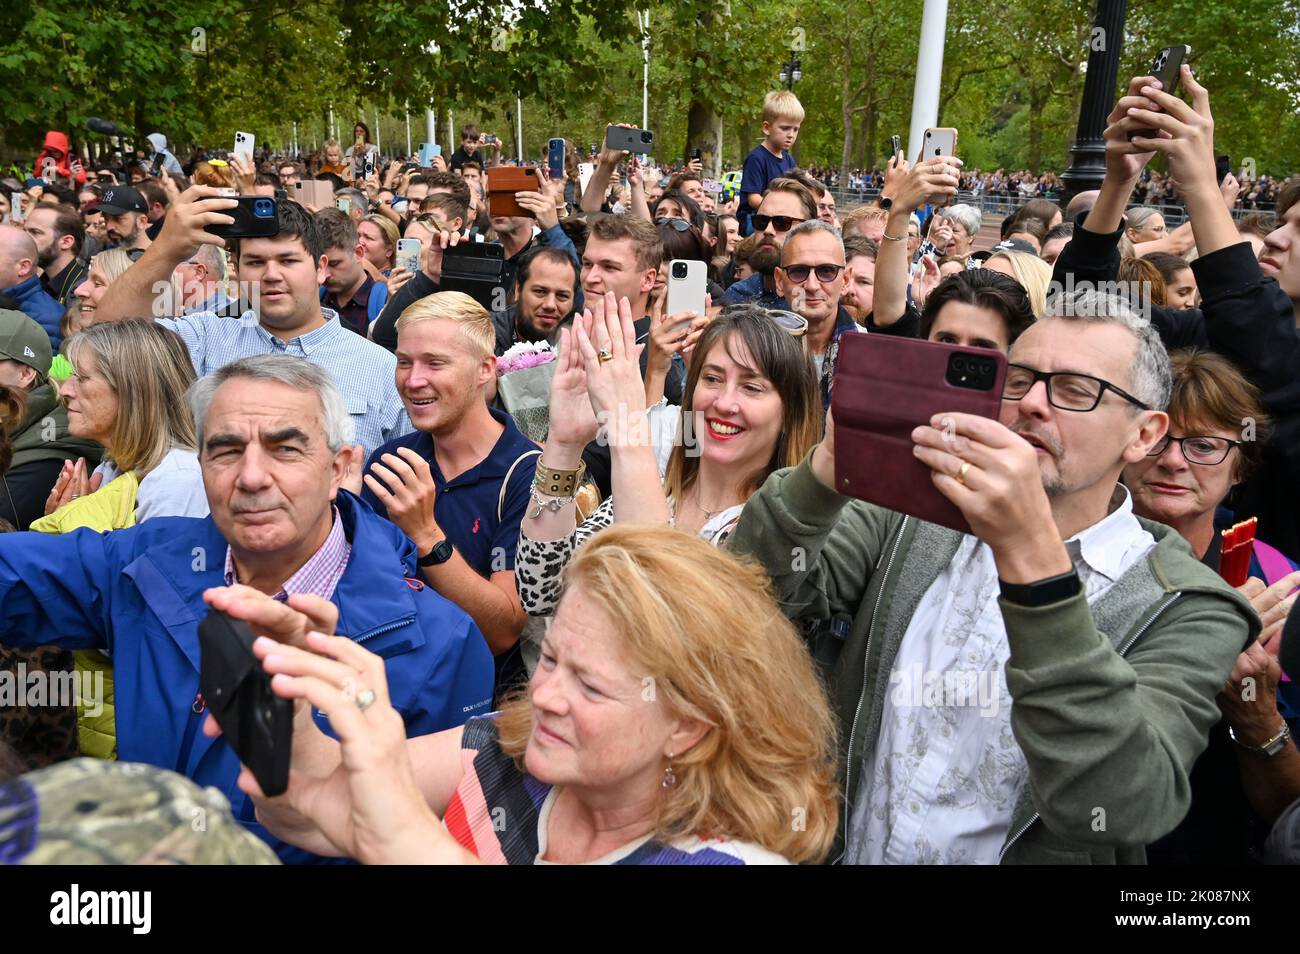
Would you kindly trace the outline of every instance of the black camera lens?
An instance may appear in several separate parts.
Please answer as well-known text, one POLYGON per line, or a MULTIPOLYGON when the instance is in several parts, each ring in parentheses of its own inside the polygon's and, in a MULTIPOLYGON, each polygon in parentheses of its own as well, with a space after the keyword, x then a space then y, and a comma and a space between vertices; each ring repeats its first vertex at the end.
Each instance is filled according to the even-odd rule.
POLYGON ((687 277, 688 267, 685 262, 674 262, 672 268, 672 277, 679 279, 683 279, 687 277))
POLYGON ((954 356, 952 360, 952 366, 954 370, 960 371, 964 371, 966 367, 966 363, 965 359, 959 356, 954 356))
POLYGON ((645 143, 649 143, 652 139, 652 133, 649 131, 643 131, 641 134, 641 141, 645 143))

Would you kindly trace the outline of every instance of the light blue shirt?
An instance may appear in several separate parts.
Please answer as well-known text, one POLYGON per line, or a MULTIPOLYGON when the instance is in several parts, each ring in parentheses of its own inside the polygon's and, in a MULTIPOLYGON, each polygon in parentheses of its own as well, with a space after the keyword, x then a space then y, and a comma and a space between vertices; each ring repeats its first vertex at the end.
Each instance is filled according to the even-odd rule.
POLYGON ((339 390, 354 423, 354 439, 365 446, 367 453, 413 429, 395 386, 396 356, 378 345, 344 328, 334 310, 321 308, 327 324, 285 343, 260 325, 255 311, 249 310, 238 319, 224 318, 207 311, 175 318, 157 318, 160 323, 179 334, 188 346, 196 374, 203 377, 240 358, 266 354, 288 354, 302 357, 326 371, 339 390))

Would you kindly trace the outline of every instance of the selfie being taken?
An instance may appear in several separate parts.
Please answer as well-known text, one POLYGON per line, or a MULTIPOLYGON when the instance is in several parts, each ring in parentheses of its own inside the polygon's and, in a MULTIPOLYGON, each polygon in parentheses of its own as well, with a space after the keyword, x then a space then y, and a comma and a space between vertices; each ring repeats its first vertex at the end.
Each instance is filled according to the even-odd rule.
MULTIPOLYGON (((27 866, 153 864, 328 866, 366 892, 377 865, 847 866, 1106 866, 1079 889, 1089 924, 1245 927, 1286 909, 1248 873, 1300 858, 1300 220, 1300 38, 1295 4, 1247 3, 1230 14, 1141 1, 987 7, 965 0, 890 7, 842 3, 414 4, 142 7, 117 0, 91 12, 17 2, 0 57, 0 422, 0 863, 27 866)), ((24 890, 68 894, 63 924, 133 924, 137 933, 171 933, 176 886, 152 880, 153 917, 36 877, 24 890)), ((1059 931, 1075 889, 1031 877, 1019 890, 1059 931)), ((1008 886, 964 877, 957 910, 987 911, 1008 886)), ((916 885, 885 885, 885 905, 917 903, 916 885)))

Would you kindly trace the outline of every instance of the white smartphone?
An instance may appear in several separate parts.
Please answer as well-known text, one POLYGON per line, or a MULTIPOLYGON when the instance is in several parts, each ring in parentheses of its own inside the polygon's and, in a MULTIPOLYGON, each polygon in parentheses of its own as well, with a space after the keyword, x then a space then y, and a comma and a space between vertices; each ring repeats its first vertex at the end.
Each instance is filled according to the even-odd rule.
POLYGON ((698 317, 706 314, 705 300, 707 292, 707 266, 703 261, 683 260, 672 260, 669 264, 666 297, 665 314, 671 316, 687 310, 694 311, 698 317))
POLYGON ((255 142, 255 138, 253 134, 247 132, 237 131, 234 144, 233 155, 238 156, 245 163, 251 166, 253 163, 253 158, 255 142))
POLYGON ((422 250, 422 242, 418 239, 400 239, 397 244, 395 264, 397 268, 404 269, 413 275, 420 271, 422 250))
POLYGON ((20 223, 25 221, 25 216, 23 202, 24 196, 22 192, 12 192, 10 195, 11 208, 10 219, 12 223, 20 223))
MULTIPOLYGON (((922 150, 918 161, 938 157, 956 157, 958 133, 957 129, 949 127, 937 127, 924 130, 922 150)), ((931 196, 930 204, 941 207, 950 204, 950 198, 943 196, 931 196)))

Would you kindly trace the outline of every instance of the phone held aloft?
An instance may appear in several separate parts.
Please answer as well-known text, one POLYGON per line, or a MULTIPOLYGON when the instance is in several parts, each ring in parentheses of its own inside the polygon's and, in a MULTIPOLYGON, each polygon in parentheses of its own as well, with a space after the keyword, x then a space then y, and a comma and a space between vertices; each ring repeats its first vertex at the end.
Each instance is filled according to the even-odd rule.
MULTIPOLYGON (((951 127, 926 128, 923 135, 923 142, 920 160, 934 159, 940 157, 957 157, 957 149, 958 131, 951 127)), ((940 208, 951 204, 951 197, 944 195, 930 196, 930 204, 940 208)))
POLYGON ((930 424, 935 415, 950 411, 998 419, 1006 370, 1006 355, 996 350, 959 346, 884 335, 848 335, 842 338, 832 393, 836 489, 843 494, 969 534, 970 526, 962 512, 934 486, 931 468, 914 456, 911 433, 918 426, 930 424))
POLYGON ((626 151, 633 154, 648 154, 653 151, 654 141, 654 134, 651 130, 637 128, 617 126, 611 126, 607 129, 605 145, 607 149, 619 151, 626 151))
MULTIPOLYGON (((1161 90, 1171 95, 1176 95, 1181 75, 1182 65, 1190 58, 1191 46, 1183 44, 1164 48, 1159 51, 1154 59, 1150 73, 1152 77, 1159 81, 1161 90)), ((1147 128, 1131 130, 1126 137, 1130 140, 1137 138, 1156 138, 1158 134, 1157 130, 1147 128)), ((1155 111, 1160 111, 1158 106, 1155 111)))
POLYGON ((267 237, 277 236, 279 229, 278 210, 276 200, 265 196, 232 196, 238 204, 235 208, 221 210, 222 214, 231 215, 236 220, 232 225, 218 224, 206 226, 205 232, 227 239, 267 237))

